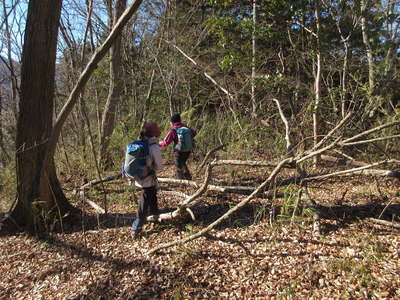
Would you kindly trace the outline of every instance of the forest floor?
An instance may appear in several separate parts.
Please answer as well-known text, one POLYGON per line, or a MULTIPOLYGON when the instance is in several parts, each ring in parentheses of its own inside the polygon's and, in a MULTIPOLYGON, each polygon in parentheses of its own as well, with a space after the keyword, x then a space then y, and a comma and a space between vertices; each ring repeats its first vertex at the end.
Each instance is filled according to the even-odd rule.
MULTIPOLYGON (((147 251, 160 244, 182 238, 202 229, 243 199, 246 195, 206 192, 201 203, 192 209, 197 221, 181 219, 146 228, 142 238, 132 240, 130 226, 137 208, 127 185, 123 180, 103 184, 107 191, 105 199, 100 186, 91 190, 88 196, 100 206, 106 198, 110 214, 106 217, 97 218, 94 212, 77 197, 68 194, 74 204, 82 209, 87 215, 82 223, 64 227, 64 232, 52 232, 44 238, 21 234, 0 237, 0 299, 238 299, 400 299, 400 229, 374 223, 369 219, 392 216, 398 223, 400 214, 399 181, 391 179, 354 176, 327 180, 309 185, 311 197, 319 204, 326 205, 335 217, 321 220, 321 235, 314 234, 312 213, 301 202, 296 216, 291 218, 296 201, 296 187, 290 186, 278 190, 284 196, 272 198, 258 197, 204 236, 185 244, 165 249, 151 255, 145 255, 147 251)), ((258 185, 266 177, 264 172, 251 170, 242 172, 240 176, 235 168, 225 167, 216 172, 218 180, 213 183, 258 185)), ((173 209, 180 199, 171 196, 159 195, 159 208, 166 211, 173 209)), ((191 194, 195 189, 161 184, 161 189, 177 190, 191 194)), ((171 177, 173 165, 169 165, 160 176, 171 177)), ((202 182, 201 175, 195 181, 202 182)), ((139 191, 133 191, 136 199, 139 191)))

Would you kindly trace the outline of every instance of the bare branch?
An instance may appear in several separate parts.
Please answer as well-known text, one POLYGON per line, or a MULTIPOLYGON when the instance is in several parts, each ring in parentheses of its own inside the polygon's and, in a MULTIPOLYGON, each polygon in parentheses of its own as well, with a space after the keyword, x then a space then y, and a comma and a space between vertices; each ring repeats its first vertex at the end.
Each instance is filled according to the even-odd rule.
POLYGON ((122 174, 120 173, 118 173, 118 174, 110 176, 106 178, 102 179, 95 179, 90 181, 78 188, 78 190, 83 190, 92 186, 102 183, 110 181, 117 179, 122 178, 122 174))
POLYGON ((366 135, 383 129, 389 127, 394 126, 400 124, 400 121, 396 121, 388 123, 387 123, 371 129, 363 132, 350 138, 346 139, 341 142, 341 144, 344 144, 349 143, 349 142, 359 138, 366 135))
POLYGON ((300 159, 296 159, 296 162, 297 164, 308 159, 313 157, 326 151, 332 148, 338 144, 341 138, 342 137, 339 137, 336 139, 330 144, 325 147, 320 149, 320 150, 315 151, 304 156, 299 158, 300 159))
MULTIPOLYGON (((364 174, 368 173, 367 170, 368 169, 381 165, 389 163, 399 163, 399 161, 395 160, 384 160, 379 162, 356 168, 340 171, 328 174, 317 176, 312 176, 302 179, 305 181, 318 180, 336 176, 339 176, 351 174, 364 174)), ((375 173, 379 173, 386 172, 386 176, 389 172, 393 171, 379 170, 375 170, 375 173)), ((368 170, 371 171, 373 170, 368 170)))
POLYGON ((337 131, 345 124, 352 115, 352 112, 350 112, 331 130, 330 130, 328 134, 315 145, 310 151, 313 151, 317 149, 322 145, 337 131))
POLYGON ((82 191, 80 193, 81 198, 94 209, 97 213, 101 214, 105 214, 106 211, 101 207, 94 202, 90 200, 90 199, 85 196, 85 193, 86 192, 82 191))
POLYGON ((317 38, 318 38, 318 35, 314 32, 302 24, 298 22, 295 22, 296 25, 298 25, 308 32, 313 36, 317 38))
POLYGON ((202 70, 204 76, 208 79, 217 87, 228 96, 229 99, 234 99, 234 96, 225 88, 221 85, 212 77, 206 72, 204 67, 203 67, 199 64, 193 59, 189 56, 181 49, 179 47, 168 41, 165 41, 179 51, 180 53, 195 65, 198 69, 202 70))
POLYGON ((288 153, 290 156, 294 156, 292 142, 291 144, 290 137, 290 129, 288 121, 284 114, 279 101, 275 98, 271 99, 275 102, 278 108, 279 113, 283 122, 285 126, 285 134, 286 146, 288 153))
POLYGON ((250 161, 232 160, 218 160, 210 163, 212 166, 225 165, 232 165, 251 166, 261 166, 272 167, 276 167, 280 162, 259 161, 250 161))
POLYGON ((345 142, 339 143, 339 145, 343 146, 347 146, 363 144, 370 143, 378 141, 380 141, 395 138, 399 138, 400 136, 400 135, 394 135, 390 136, 383 137, 372 139, 359 141, 353 142, 349 143, 351 142, 343 143, 345 142))
POLYGON ((209 151, 208 152, 204 158, 202 162, 197 169, 197 172, 199 172, 205 165, 210 156, 217 151, 222 149, 227 145, 222 144, 214 148, 209 151))

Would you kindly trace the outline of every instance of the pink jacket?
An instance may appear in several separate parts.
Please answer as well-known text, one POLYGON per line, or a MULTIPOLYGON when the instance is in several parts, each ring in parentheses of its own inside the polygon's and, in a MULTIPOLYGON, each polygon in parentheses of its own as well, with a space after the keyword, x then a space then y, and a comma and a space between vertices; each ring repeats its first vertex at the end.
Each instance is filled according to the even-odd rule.
MULTIPOLYGON (((165 147, 174 142, 174 145, 178 144, 178 137, 174 128, 187 127, 184 123, 178 122, 177 123, 173 123, 171 128, 164 139, 159 142, 159 146, 161 147, 165 147)), ((191 128, 190 128, 192 132, 192 137, 196 136, 197 132, 195 129, 191 128)))

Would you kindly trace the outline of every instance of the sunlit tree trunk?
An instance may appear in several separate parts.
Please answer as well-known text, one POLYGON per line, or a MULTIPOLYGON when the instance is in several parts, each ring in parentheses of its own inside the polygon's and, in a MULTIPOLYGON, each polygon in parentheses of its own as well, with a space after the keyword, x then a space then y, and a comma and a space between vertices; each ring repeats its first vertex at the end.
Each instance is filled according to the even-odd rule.
POLYGON ((396 59, 396 48, 398 47, 398 43, 396 43, 396 39, 397 39, 399 35, 399 31, 400 23, 398 22, 390 22, 389 19, 393 17, 396 13, 396 5, 398 1, 393 0, 391 1, 387 1, 386 13, 386 17, 388 21, 386 23, 386 30, 388 38, 390 45, 387 51, 385 59, 385 77, 390 81, 389 74, 395 64, 394 62, 396 59))
POLYGON ((31 1, 29 4, 22 63, 21 90, 21 107, 18 118, 16 152, 17 176, 17 201, 10 218, 16 221, 22 226, 28 229, 33 229, 39 216, 47 217, 53 208, 61 216, 73 209, 63 194, 57 178, 53 159, 62 128, 94 70, 121 32, 124 26, 139 7, 142 1, 136 0, 123 14, 109 35, 90 60, 56 119, 54 125, 52 124, 55 65, 57 37, 62 0, 43 0, 41 1, 31 1), (35 77, 41 80, 30 80, 35 77))
POLYGON ((375 69, 372 50, 367 30, 367 21, 366 16, 368 0, 361 0, 361 24, 362 36, 367 58, 368 66, 368 95, 367 114, 371 110, 373 105, 373 101, 372 97, 374 92, 375 80, 375 69))
POLYGON ((253 22, 252 43, 252 62, 251 83, 251 92, 252 112, 252 116, 253 118, 257 118, 257 102, 255 94, 255 87, 256 89, 255 82, 255 76, 256 66, 255 68, 256 60, 256 25, 257 17, 256 19, 257 13, 257 1, 253 0, 253 22))
MULTIPOLYGON (((109 158, 108 151, 111 136, 114 130, 115 124, 115 116, 117 107, 120 100, 120 96, 122 87, 121 68, 121 36, 118 36, 110 50, 111 61, 110 62, 110 81, 109 92, 105 108, 103 112, 101 128, 100 147, 100 159, 102 166, 106 168, 109 167, 111 162, 109 158)), ((115 7, 111 24, 111 29, 126 8, 126 0, 117 0, 115 7)))
MULTIPOLYGON (((319 15, 320 11, 319 7, 319 3, 316 3, 315 13, 316 25, 316 39, 317 43, 315 69, 316 67, 315 73, 314 88, 315 96, 313 112, 313 137, 314 145, 318 144, 319 139, 320 129, 320 108, 319 110, 320 102, 320 97, 321 75, 321 60, 320 37, 320 22, 319 15)), ((314 158, 314 166, 317 166, 319 158, 317 154, 314 158)))

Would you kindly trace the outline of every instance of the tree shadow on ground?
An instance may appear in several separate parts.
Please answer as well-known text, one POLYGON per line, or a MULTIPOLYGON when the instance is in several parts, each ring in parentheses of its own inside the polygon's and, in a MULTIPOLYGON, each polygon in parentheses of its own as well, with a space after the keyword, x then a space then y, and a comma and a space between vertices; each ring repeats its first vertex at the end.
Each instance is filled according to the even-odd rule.
MULTIPOLYGON (((386 204, 378 199, 365 204, 349 205, 338 205, 330 206, 319 204, 315 204, 311 206, 308 204, 298 206, 296 216, 312 222, 312 213, 318 212, 321 222, 321 233, 326 234, 348 226, 353 223, 370 218, 375 218, 389 221, 400 222, 400 204, 386 204), (332 220, 335 222, 324 222, 324 220, 332 220)), ((259 202, 254 201, 249 203, 222 222, 216 228, 223 231, 226 228, 237 228, 250 226, 266 220, 272 222, 276 222, 279 218, 281 221, 290 220, 292 216, 292 211, 281 205, 271 205, 271 203, 259 202)), ((68 233, 79 232, 83 230, 94 230, 115 229, 125 227, 130 227, 133 221, 136 217, 136 212, 130 213, 111 213, 99 215, 93 214, 82 214, 71 219, 65 222, 57 222, 52 227, 50 231, 54 233, 68 233)), ((226 213, 232 207, 238 203, 223 201, 225 202, 210 205, 204 204, 195 205, 192 209, 196 218, 194 224, 205 226, 213 222, 226 213)), ((169 224, 176 227, 180 231, 185 230, 186 224, 192 222, 189 216, 183 216, 185 217, 167 221, 163 221, 164 224, 169 224)), ((170 212, 176 209, 176 207, 161 207, 160 213, 170 212)), ((15 231, 8 233, 15 234, 15 231)))
MULTIPOLYGON (((293 243, 293 239, 289 239, 275 238, 271 240, 267 237, 262 236, 258 236, 254 238, 241 239, 229 238, 217 236, 208 233, 204 235, 208 240, 219 241, 228 244, 235 245, 243 249, 246 254, 247 255, 253 258, 262 257, 262 258, 269 257, 283 257, 294 256, 298 257, 303 256, 310 255, 310 252, 304 251, 293 253, 285 253, 273 251, 268 251, 261 253, 257 254, 251 253, 251 244, 266 243, 264 244, 277 243, 293 243)), ((347 243, 340 243, 336 242, 332 243, 313 239, 296 239, 296 243, 305 245, 310 244, 321 246, 339 247, 342 248, 349 246, 347 243)), ((219 253, 208 253, 209 257, 218 258, 219 253)))
MULTIPOLYGON (((366 204, 348 205, 341 205, 327 206, 319 204, 312 207, 308 204, 300 205, 297 209, 298 212, 296 216, 312 221, 312 215, 317 210, 322 224, 321 233, 327 234, 332 231, 349 226, 350 224, 371 218, 376 218, 382 220, 400 222, 400 204, 384 204, 377 201, 372 201, 366 204), (325 224, 323 220, 331 220, 336 221, 336 225, 329 224, 325 224)), ((285 211, 287 208, 281 205, 275 206, 271 206, 271 204, 253 203, 248 204, 225 220, 218 225, 217 229, 222 230, 226 228, 231 228, 246 227, 257 223, 263 220, 275 221, 280 218, 284 220, 291 220, 293 210, 285 211)), ((194 208, 193 210, 201 223, 208 224, 213 222, 228 211, 232 207, 228 204, 218 204, 214 205, 201 205, 194 208)))
MULTIPOLYGON (((121 299, 159 299, 166 293, 171 294, 181 294, 181 286, 189 287, 195 289, 201 289, 207 287, 201 282, 195 282, 186 276, 186 272, 177 272, 174 267, 163 266, 151 263, 151 260, 143 257, 137 257, 134 252, 129 256, 122 259, 99 253, 94 253, 93 249, 81 245, 77 245, 61 240, 54 236, 40 237, 39 241, 44 241, 53 246, 71 252, 71 257, 85 261, 102 263, 108 266, 107 271, 99 277, 96 270, 93 271, 97 278, 88 283, 84 291, 69 296, 65 299, 112 299, 116 298, 121 299), (139 280, 136 279, 129 284, 121 278, 121 274, 133 272, 139 274, 139 280)), ((199 259, 197 258, 207 259, 207 255, 198 254, 194 259, 190 255, 175 254, 180 255, 179 264, 185 265, 190 263, 184 260, 199 259)), ((43 276, 49 276, 51 273, 47 273, 43 276)), ((85 265, 94 265, 90 263, 85 265)))
MULTIPOLYGON (((389 204, 381 203, 378 199, 365 204, 349 205, 335 205, 331 206, 319 204, 311 206, 308 204, 298 205, 296 217, 306 221, 312 222, 312 215, 317 211, 320 217, 321 229, 321 234, 326 234, 347 227, 353 223, 372 218, 398 222, 400 221, 400 204, 389 204), (324 220, 329 220, 335 222, 324 222, 324 220)), ((290 220, 292 216, 293 211, 281 205, 272 205, 269 203, 251 202, 220 223, 215 229, 222 230, 229 228, 236 228, 247 227, 258 223, 267 220, 271 222, 290 220)), ((137 215, 134 213, 111 213, 104 215, 85 215, 80 223, 68 224, 62 228, 65 233, 72 232, 78 232, 84 230, 91 230, 114 229, 124 227, 130 227, 137 215)), ((176 227, 177 230, 182 231, 186 230, 185 226, 189 223, 200 224, 198 225, 205 226, 213 222, 226 213, 232 207, 237 203, 225 203, 218 204, 202 204, 196 205, 191 208, 197 220, 193 222, 188 215, 175 219, 163 221, 163 225, 170 225, 176 227)), ((164 207, 160 209, 160 213, 172 212, 176 207, 164 207)))
MULTIPOLYGON (((124 299, 148 299, 149 296, 153 296, 161 295, 164 290, 161 281, 157 286, 153 283, 156 275, 162 274, 162 277, 169 274, 172 279, 174 274, 169 270, 156 265, 152 265, 149 259, 143 258, 137 258, 133 252, 132 256, 122 259, 113 257, 109 255, 97 254, 93 253, 93 249, 84 246, 80 246, 63 241, 53 236, 49 237, 42 237, 38 240, 44 241, 55 247, 65 250, 70 251, 73 257, 92 262, 99 262, 108 265, 108 272, 95 280, 90 282, 86 287, 84 292, 78 293, 73 295, 69 295, 67 299, 111 299, 121 297, 124 299), (142 281, 138 281, 138 287, 135 289, 122 290, 122 288, 126 289, 129 285, 124 286, 119 277, 120 274, 133 269, 142 274, 142 281)), ((92 270, 97 274, 98 275, 96 270, 92 270)))
MULTIPOLYGON (((368 203, 356 205, 342 205, 326 206, 318 204, 311 209, 318 214, 323 223, 322 224, 321 233, 326 234, 349 226, 350 224, 371 218, 378 219, 390 222, 400 222, 400 204, 383 204, 376 201, 372 201, 368 203), (323 220, 331 220, 335 221, 335 224, 329 223, 324 223, 323 220)), ((394 230, 400 230, 394 228, 394 230)))

